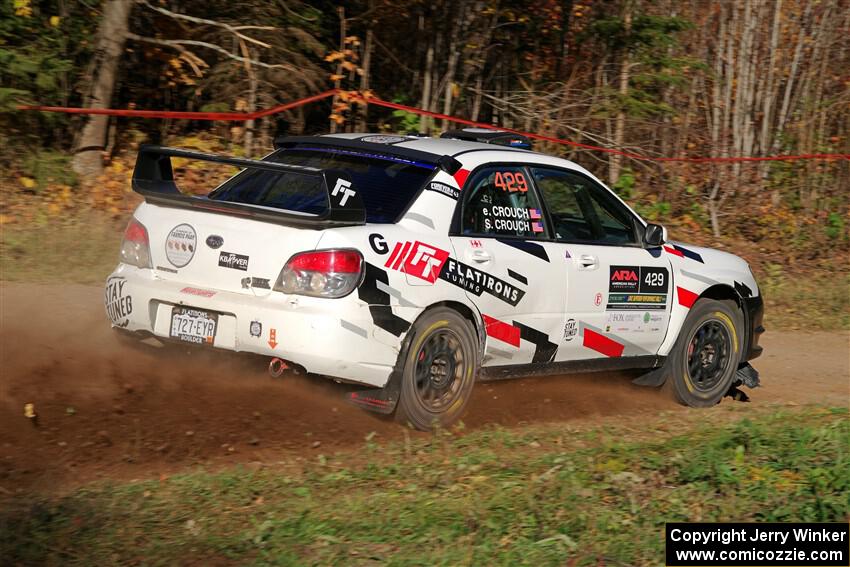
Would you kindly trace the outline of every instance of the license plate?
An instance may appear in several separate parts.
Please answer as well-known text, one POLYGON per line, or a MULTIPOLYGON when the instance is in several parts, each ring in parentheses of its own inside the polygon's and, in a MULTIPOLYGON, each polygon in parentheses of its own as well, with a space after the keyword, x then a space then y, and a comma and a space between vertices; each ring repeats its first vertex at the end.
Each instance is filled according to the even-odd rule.
POLYGON ((217 314, 197 309, 182 307, 174 307, 172 311, 170 337, 183 341, 198 344, 213 344, 217 328, 217 314))

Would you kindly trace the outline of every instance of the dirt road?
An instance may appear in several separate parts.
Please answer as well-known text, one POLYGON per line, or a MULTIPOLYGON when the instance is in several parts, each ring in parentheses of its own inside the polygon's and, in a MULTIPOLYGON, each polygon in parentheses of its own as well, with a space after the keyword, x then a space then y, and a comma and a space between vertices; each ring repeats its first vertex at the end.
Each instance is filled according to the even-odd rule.
MULTIPOLYGON (((195 465, 212 466, 229 463, 271 462, 355 448, 373 431, 377 441, 401 437, 402 428, 342 402, 343 387, 326 380, 302 378, 272 380, 266 373, 264 360, 204 353, 188 355, 140 352, 122 345, 107 326, 99 287, 10 284, 0 284, 0 496, 22 490, 50 490, 58 486, 73 486, 101 478, 147 478, 170 473, 195 465), (37 419, 24 417, 24 406, 33 403, 37 419)), ((661 392, 632 385, 627 372, 516 380, 478 385, 465 422, 468 428, 559 421, 588 425, 607 419, 651 420, 662 412, 697 412, 677 406, 661 392)), ((779 331, 764 335, 765 355, 756 362, 764 387, 750 393, 752 411, 778 404, 820 404, 846 407, 850 398, 850 336, 846 333, 807 333, 779 331)), ((727 399, 720 406, 738 403, 727 399)))

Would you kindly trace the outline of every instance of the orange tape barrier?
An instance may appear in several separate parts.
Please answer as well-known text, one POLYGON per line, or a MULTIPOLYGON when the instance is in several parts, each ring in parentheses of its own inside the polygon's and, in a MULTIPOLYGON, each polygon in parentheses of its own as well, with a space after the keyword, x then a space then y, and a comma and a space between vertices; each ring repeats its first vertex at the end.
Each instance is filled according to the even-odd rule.
POLYGON ((811 154, 723 157, 653 157, 620 150, 581 143, 561 138, 530 133, 426 110, 397 103, 386 101, 372 95, 337 89, 333 89, 264 110, 249 113, 237 112, 211 112, 157 111, 126 109, 91 109, 45 106, 19 106, 18 110, 53 112, 73 114, 102 115, 148 118, 167 118, 212 121, 245 121, 273 115, 336 95, 342 95, 357 102, 379 106, 444 120, 468 126, 504 131, 536 140, 623 156, 635 160, 663 162, 720 163, 808 160, 831 160, 850 159, 850 154, 811 154))

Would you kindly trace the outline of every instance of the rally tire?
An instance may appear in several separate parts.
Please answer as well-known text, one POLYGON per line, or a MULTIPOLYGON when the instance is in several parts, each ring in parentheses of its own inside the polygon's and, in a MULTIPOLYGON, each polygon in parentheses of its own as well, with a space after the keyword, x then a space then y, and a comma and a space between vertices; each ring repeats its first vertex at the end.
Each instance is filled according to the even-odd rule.
POLYGON ((436 427, 448 427, 461 418, 469 401, 478 370, 478 342, 474 327, 468 320, 455 311, 447 308, 436 308, 422 315, 414 324, 401 356, 401 389, 395 417, 398 422, 420 430, 430 430, 436 427))
POLYGON ((733 382, 742 353, 744 334, 743 318, 734 301, 721 301, 704 298, 697 301, 689 312, 668 360, 670 366, 664 387, 678 403, 692 407, 710 407, 716 405, 728 391, 733 382))

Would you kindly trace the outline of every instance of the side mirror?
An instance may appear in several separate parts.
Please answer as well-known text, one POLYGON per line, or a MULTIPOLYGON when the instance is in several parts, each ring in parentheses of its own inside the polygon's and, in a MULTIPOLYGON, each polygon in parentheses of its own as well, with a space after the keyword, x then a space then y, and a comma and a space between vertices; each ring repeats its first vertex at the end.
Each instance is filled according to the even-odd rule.
POLYGON ((668 237, 666 228, 660 225, 651 223, 646 226, 644 234, 644 241, 647 246, 659 246, 667 242, 668 237))

